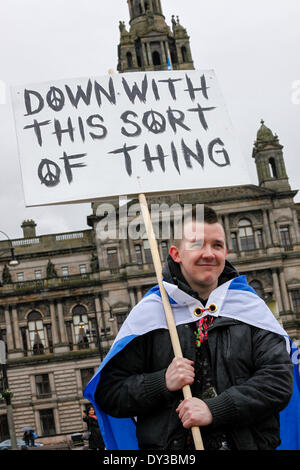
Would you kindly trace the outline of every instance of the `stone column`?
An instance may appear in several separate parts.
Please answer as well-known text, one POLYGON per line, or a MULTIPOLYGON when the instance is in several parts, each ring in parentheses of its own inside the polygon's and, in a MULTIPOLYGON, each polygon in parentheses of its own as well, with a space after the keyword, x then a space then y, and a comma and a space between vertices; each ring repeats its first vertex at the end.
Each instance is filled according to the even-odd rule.
POLYGON ((146 42, 145 45, 145 47, 147 47, 148 62, 150 66, 153 66, 152 54, 151 50, 151 46, 149 42, 146 42))
POLYGON ((142 298, 142 289, 141 287, 137 287, 137 291, 138 303, 142 298))
POLYGON ((233 251, 233 247, 231 235, 229 220, 229 218, 228 214, 225 214, 224 217, 225 235, 226 235, 228 247, 229 251, 233 251))
POLYGON ((272 242, 270 230, 268 218, 266 209, 264 209, 263 212, 263 226, 265 234, 266 242, 266 246, 267 248, 272 246, 272 242))
POLYGON ((17 310, 15 306, 13 306, 12 309, 12 315, 13 327, 15 342, 15 348, 19 350, 23 349, 21 345, 21 341, 19 325, 18 318, 18 314, 17 310))
POLYGON ((280 289, 277 271, 276 269, 272 269, 272 274, 274 291, 274 295, 277 302, 279 312, 280 312, 284 309, 283 308, 282 302, 280 289))
POLYGON ((55 306, 53 302, 50 302, 50 312, 51 318, 52 332, 53 342, 53 346, 57 345, 59 343, 58 328, 57 329, 56 315, 55 306))
POLYGON ((30 341, 30 337, 28 329, 26 329, 26 339, 28 352, 28 356, 31 356, 32 354, 32 346, 30 341))
POLYGON ((5 307, 5 314, 6 332, 6 340, 8 352, 13 350, 14 348, 13 337, 12 333, 12 329, 10 317, 9 307, 5 307))
POLYGON ((278 237, 278 233, 277 228, 275 224, 273 214, 271 210, 269 210, 269 215, 271 230, 273 241, 274 246, 280 246, 280 243, 278 237))
POLYGON ((65 323, 63 313, 63 307, 61 302, 57 302, 58 319, 60 332, 61 342, 63 343, 67 343, 67 336, 65 323))
POLYGON ((131 303, 131 308, 133 308, 136 304, 134 293, 132 289, 129 289, 129 295, 131 303))
POLYGON ((279 275, 283 301, 284 310, 290 311, 290 302, 286 285, 285 277, 284 272, 285 271, 281 270, 279 275))
POLYGON ((95 316, 96 314, 99 330, 99 337, 101 333, 101 326, 103 322, 102 321, 101 308, 100 301, 98 296, 95 296, 94 300, 95 304, 95 316))
POLYGON ((162 62, 163 64, 167 64, 167 59, 164 46, 164 41, 160 41, 161 49, 162 58, 162 62))
POLYGON ((149 64, 147 58, 146 47, 146 43, 144 42, 142 42, 142 51, 144 62, 144 66, 149 66, 149 64))

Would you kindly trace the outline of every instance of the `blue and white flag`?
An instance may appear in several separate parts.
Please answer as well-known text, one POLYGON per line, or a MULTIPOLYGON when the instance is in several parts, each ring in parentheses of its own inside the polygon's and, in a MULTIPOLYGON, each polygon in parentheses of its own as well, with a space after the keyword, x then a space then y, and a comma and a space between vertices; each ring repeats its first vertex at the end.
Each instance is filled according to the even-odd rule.
POLYGON ((168 70, 173 70, 173 69, 169 55, 168 54, 167 60, 168 66, 168 70))
MULTIPOLYGON (((102 370, 108 362, 136 337, 157 329, 168 329, 159 287, 155 285, 131 311, 121 328, 108 354, 87 386, 84 391, 84 397, 94 405, 105 445, 108 450, 138 450, 134 417, 118 419, 105 414, 96 403, 94 397, 102 370)), ((290 341, 286 332, 281 326, 265 303, 248 284, 245 276, 240 276, 221 285, 212 292, 207 300, 206 307, 212 305, 216 307, 214 312, 205 310, 202 316, 209 314, 216 317, 220 316, 235 319, 256 327, 282 335, 286 338, 287 348, 291 354, 290 341)), ((181 290, 175 285, 163 282, 171 304, 176 325, 191 323, 196 321, 194 313, 195 308, 204 308, 200 301, 181 290)))
POLYGON ((281 443, 277 450, 300 450, 300 387, 299 364, 299 351, 295 344, 291 344, 292 360, 294 364, 293 377, 293 386, 294 384, 293 394, 289 403, 285 409, 280 414, 280 429, 281 443))

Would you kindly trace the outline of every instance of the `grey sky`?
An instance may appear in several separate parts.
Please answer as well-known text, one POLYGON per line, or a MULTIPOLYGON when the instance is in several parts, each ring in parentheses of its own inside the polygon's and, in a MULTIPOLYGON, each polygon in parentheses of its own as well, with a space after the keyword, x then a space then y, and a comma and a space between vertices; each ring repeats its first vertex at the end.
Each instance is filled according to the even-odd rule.
MULTIPOLYGON (((299 27, 300 7, 299 0, 212 0, 205 2, 201 0, 161 0, 168 25, 172 14, 179 15, 181 23, 186 27, 190 36, 193 57, 196 69, 215 69, 239 143, 243 157, 248 159, 250 166, 251 182, 257 184, 254 162, 251 157, 253 144, 261 119, 279 136, 280 142, 284 147, 284 156, 292 190, 300 188, 299 166, 296 158, 300 150, 300 104, 292 103, 293 88, 300 79, 299 45, 300 41, 299 27)), ((109 69, 116 69, 119 38, 118 20, 124 20, 128 26, 129 13, 126 0, 87 0, 0 0, 0 81, 6 85, 6 102, 0 105, 0 228, 14 238, 22 236, 21 224, 24 219, 32 218, 38 223, 37 234, 62 232, 86 228, 86 216, 91 213, 90 204, 36 208, 25 208, 23 197, 13 117, 8 86, 57 79, 106 74, 109 69)), ((300 194, 294 199, 300 202, 300 194)))

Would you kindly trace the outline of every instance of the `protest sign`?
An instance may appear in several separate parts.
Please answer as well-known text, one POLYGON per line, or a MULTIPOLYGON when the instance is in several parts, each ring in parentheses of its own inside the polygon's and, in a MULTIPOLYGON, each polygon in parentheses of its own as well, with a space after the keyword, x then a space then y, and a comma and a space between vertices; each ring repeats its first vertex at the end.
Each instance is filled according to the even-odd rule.
POLYGON ((12 90, 12 94, 26 207, 31 206, 73 202, 83 202, 122 195, 136 196, 141 193, 163 193, 204 188, 246 184, 250 182, 244 160, 240 154, 214 71, 171 71, 123 74, 109 76, 62 80, 16 87, 12 90))

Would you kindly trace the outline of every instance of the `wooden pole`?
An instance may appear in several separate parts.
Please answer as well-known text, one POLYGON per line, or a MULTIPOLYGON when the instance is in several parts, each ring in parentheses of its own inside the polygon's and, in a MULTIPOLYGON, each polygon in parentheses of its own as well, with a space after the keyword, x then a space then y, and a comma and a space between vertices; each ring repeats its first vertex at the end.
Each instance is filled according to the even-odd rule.
MULTIPOLYGON (((171 340, 172 345, 175 357, 183 357, 175 322, 169 299, 167 293, 163 284, 162 267, 157 244, 150 215, 146 198, 144 194, 139 194, 139 200, 144 221, 151 251, 155 270, 161 295, 171 340)), ((194 442, 196 450, 204 450, 203 444, 199 427, 191 427, 194 442)), ((183 390, 184 399, 192 397, 191 390, 189 385, 185 385, 182 390, 183 390)))

